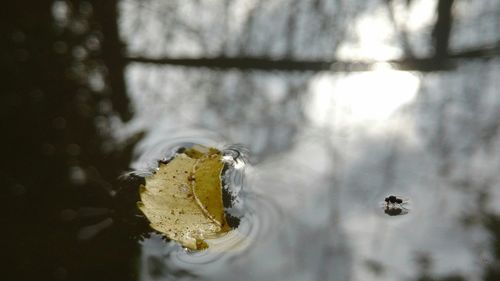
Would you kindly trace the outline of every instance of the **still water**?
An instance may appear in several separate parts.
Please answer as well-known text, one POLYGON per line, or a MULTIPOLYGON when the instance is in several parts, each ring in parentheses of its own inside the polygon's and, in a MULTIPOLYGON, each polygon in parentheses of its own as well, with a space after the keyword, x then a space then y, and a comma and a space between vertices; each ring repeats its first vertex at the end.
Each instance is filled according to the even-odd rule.
POLYGON ((6 253, 12 253, 6 266, 13 280, 124 280, 151 281, 180 280, 415 280, 499 280, 500 268, 500 117, 499 2, 495 0, 453 2, 440 0, 298 1, 279 0, 195 1, 122 0, 118 1, 39 1, 26 9, 15 2, 5 4, 9 11, 6 42, 0 49, 8 67, 2 84, 3 139, 8 147, 0 173, 4 188, 6 253), (226 212, 240 219, 237 229, 215 240, 207 251, 192 252, 154 232, 136 207, 139 186, 161 161, 172 157, 179 148, 196 144, 222 149, 231 165, 223 181, 234 197, 226 212), (439 3, 450 4, 449 30, 439 33, 439 3), (385 199, 394 194, 405 202, 388 207, 385 199), (439 42, 444 42, 445 55, 438 53, 439 42))
MULTIPOLYGON (((248 163, 240 169, 237 186, 241 223, 237 231, 218 241, 220 247, 197 253, 187 252, 174 243, 167 243, 156 234, 142 241, 139 265, 139 280, 410 280, 482 280, 487 271, 497 267, 493 245, 495 238, 483 222, 488 215, 498 214, 500 153, 498 129, 500 106, 500 61, 495 59, 486 61, 459 61, 457 68, 451 71, 428 73, 397 70, 387 63, 378 63, 369 71, 353 73, 217 70, 131 63, 126 70, 127 82, 136 115, 130 122, 116 125, 116 136, 124 139, 140 131, 147 132, 134 149, 136 157, 131 166, 138 171, 154 168, 156 161, 168 156, 182 143, 196 143, 223 148, 228 145, 239 144, 248 149, 248 163), (395 195, 408 199, 404 215, 390 216, 383 211, 384 197, 395 195)), ((267 56, 275 58, 309 59, 326 58, 381 60, 396 59, 404 54, 423 56, 433 53, 426 42, 434 20, 432 11, 438 1, 417 1, 406 7, 397 0, 389 11, 380 1, 294 3, 290 9, 284 0, 268 4, 241 1, 226 5, 203 2, 201 8, 192 2, 167 4, 156 1, 143 5, 133 1, 122 1, 121 31, 133 56, 167 57, 228 56, 267 56), (195 19, 184 16, 196 10, 200 15, 195 19), (397 40, 405 40, 412 48, 405 48, 397 40), (141 25, 143 33, 133 32, 141 25)), ((498 21, 478 5, 457 3, 457 20, 450 48, 456 50, 478 43, 488 44, 497 37, 487 32, 472 36, 475 24, 483 24, 487 31, 498 21), (479 20, 467 14, 465 9, 485 16, 479 20)), ((488 2, 492 9, 498 5, 488 2)))
MULTIPOLYGON (((218 246, 199 253, 186 251, 173 242, 168 243, 155 234, 141 242, 140 280, 286 280, 414 280, 428 276, 443 278, 460 276, 466 280, 481 280, 485 270, 494 261, 493 238, 480 219, 486 213, 498 213, 498 178, 500 139, 488 133, 499 121, 500 99, 497 92, 500 70, 498 62, 465 64, 452 74, 424 74, 392 70, 387 65, 373 71, 341 75, 323 74, 301 76, 278 73, 216 73, 216 88, 208 88, 211 94, 159 96, 142 95, 141 105, 149 108, 129 124, 141 124, 148 132, 136 147, 136 159, 131 166, 138 171, 152 169, 161 158, 168 157, 183 144, 196 143, 221 148, 237 143, 249 150, 249 163, 241 167, 236 181, 231 182, 238 192, 240 225, 237 230, 216 242, 218 246), (383 209, 384 198, 392 194, 408 199, 406 215, 388 216, 383 209), (463 84, 482 84, 481 94, 464 90, 463 84), (289 89, 301 89, 299 95, 289 89), (257 89, 248 95, 247 88, 257 89)), ((199 71, 176 71, 167 69, 161 74, 172 88, 179 79, 188 88, 210 73, 199 71)), ((154 76, 155 71, 132 68, 131 72, 144 72, 154 76)), ((122 128, 124 134, 134 126, 129 125, 122 128)))

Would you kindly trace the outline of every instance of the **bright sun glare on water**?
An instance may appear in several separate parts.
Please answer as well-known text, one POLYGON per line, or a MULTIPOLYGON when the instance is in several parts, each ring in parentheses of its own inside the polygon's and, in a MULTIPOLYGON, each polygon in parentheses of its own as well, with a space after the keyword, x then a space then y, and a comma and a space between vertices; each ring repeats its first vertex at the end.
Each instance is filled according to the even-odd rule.
POLYGON ((342 77, 327 75, 319 76, 311 85, 312 93, 314 98, 311 104, 311 116, 314 121, 319 124, 329 123, 334 118, 349 118, 349 123, 353 122, 359 125, 363 124, 368 125, 386 120, 394 113, 405 105, 413 101, 416 96, 420 83, 419 77, 415 74, 410 72, 393 70, 386 64, 380 64, 375 67, 373 71, 364 72, 350 73, 342 77))

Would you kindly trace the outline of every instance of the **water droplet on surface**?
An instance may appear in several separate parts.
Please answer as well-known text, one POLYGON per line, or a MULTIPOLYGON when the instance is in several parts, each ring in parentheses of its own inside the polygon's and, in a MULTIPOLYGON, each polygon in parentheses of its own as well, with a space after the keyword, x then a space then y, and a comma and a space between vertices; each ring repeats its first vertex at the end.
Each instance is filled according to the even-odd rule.
POLYGON ((181 184, 180 187, 181 191, 185 193, 188 193, 190 191, 189 187, 185 184, 181 184))

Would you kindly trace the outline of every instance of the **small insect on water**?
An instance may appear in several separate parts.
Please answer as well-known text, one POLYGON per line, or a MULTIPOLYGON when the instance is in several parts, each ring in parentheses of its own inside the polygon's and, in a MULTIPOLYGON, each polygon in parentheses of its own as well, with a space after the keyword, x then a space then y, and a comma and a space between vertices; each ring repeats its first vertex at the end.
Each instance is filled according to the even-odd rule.
POLYGON ((385 202, 389 204, 389 203, 396 204, 396 203, 398 204, 402 204, 404 202, 403 199, 397 197, 393 195, 391 195, 385 198, 385 202))
POLYGON ((385 203, 383 203, 384 213, 390 216, 404 215, 408 213, 409 209, 404 206, 408 203, 408 200, 403 198, 392 195, 390 195, 384 199, 385 203))

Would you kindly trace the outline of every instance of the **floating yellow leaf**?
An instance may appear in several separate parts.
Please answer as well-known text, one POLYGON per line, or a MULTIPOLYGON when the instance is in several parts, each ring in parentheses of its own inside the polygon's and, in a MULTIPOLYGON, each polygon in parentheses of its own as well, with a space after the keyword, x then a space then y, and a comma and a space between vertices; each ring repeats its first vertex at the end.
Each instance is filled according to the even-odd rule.
POLYGON ((224 165, 221 160, 220 152, 211 150, 198 160, 194 166, 194 172, 193 191, 196 201, 208 217, 220 226, 223 227, 227 225, 225 221, 224 213, 219 211, 223 209, 222 194, 221 173, 224 165))
POLYGON ((146 184, 140 187, 141 202, 137 205, 148 219, 152 228, 164 234, 171 239, 179 242, 184 246, 191 249, 203 249, 208 247, 204 239, 215 237, 230 230, 225 220, 222 199, 221 173, 223 168, 220 151, 213 149, 187 149, 183 154, 177 154, 168 164, 161 164, 157 172, 153 175, 146 177, 146 184))

